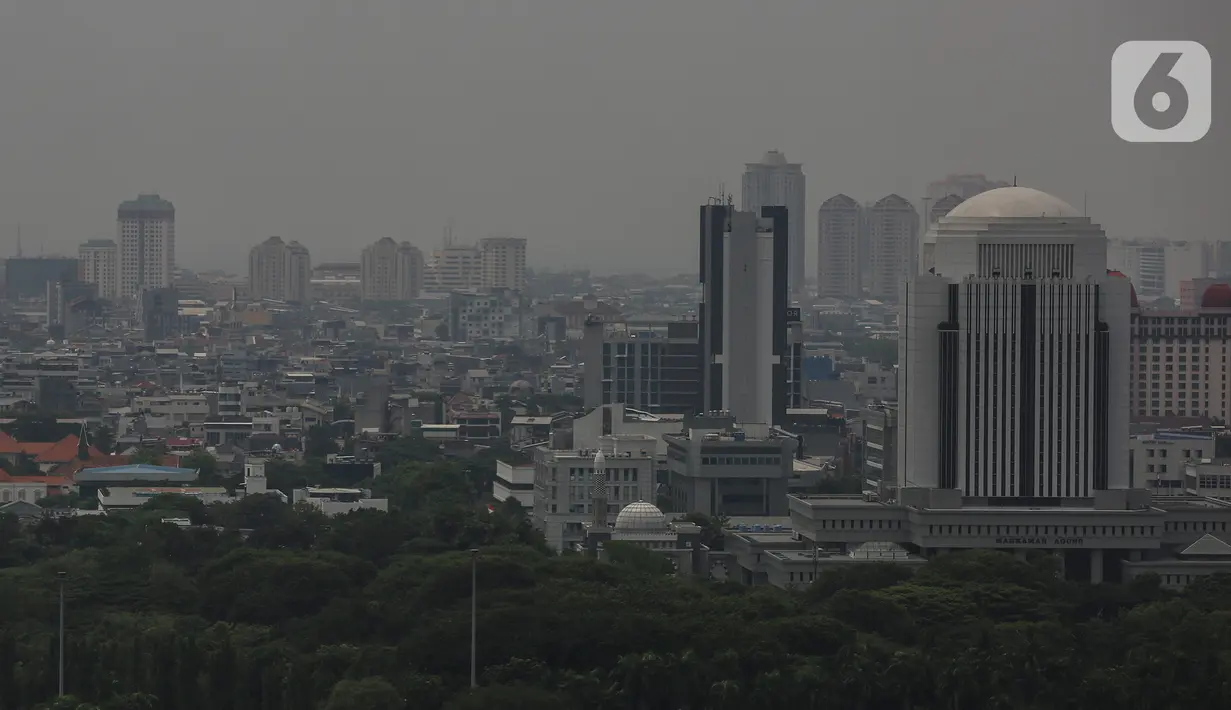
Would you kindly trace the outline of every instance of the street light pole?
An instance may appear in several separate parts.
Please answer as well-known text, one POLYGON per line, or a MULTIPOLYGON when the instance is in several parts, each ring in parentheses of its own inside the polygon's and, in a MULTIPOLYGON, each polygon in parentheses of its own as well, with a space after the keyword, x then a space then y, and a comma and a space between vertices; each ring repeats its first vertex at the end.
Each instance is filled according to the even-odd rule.
POLYGON ((479 549, 470 549, 472 564, 471 626, 470 687, 473 689, 477 688, 476 662, 477 658, 477 560, 479 549))
POLYGON ((58 660, 59 664, 58 675, 58 695, 62 697, 65 693, 65 590, 66 572, 61 571, 57 573, 57 577, 59 588, 59 645, 58 660))

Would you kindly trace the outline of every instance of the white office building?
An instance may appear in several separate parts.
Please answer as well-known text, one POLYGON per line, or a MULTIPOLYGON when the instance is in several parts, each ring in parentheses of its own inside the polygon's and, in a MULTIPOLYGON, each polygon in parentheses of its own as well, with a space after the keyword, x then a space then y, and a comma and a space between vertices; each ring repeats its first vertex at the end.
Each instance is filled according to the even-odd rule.
POLYGON ((912 277, 905 290, 900 352, 897 487, 861 497, 791 495, 792 524, 808 546, 845 549, 867 542, 891 542, 910 546, 928 558, 955 549, 1041 550, 1055 554, 1066 577, 1097 582, 1157 573, 1172 587, 1217 571, 1231 571, 1231 556, 1212 561, 1196 544, 1208 534, 1225 536, 1231 523, 1231 503, 1201 494, 1152 496, 1144 481, 1134 482, 1129 457, 1130 283, 1106 270, 1106 238, 1099 226, 1057 197, 1019 186, 992 190, 965 201, 938 222, 923 244, 929 271, 912 277))
POLYGON ((759 163, 747 163, 742 179, 742 210, 759 214, 763 207, 781 206, 787 208, 788 224, 788 243, 787 266, 789 293, 802 293, 805 286, 806 240, 805 217, 806 180, 801 163, 789 163, 781 151, 772 150, 767 152, 759 163))
POLYGON ((904 326, 899 340, 903 446, 899 450, 899 470, 908 470, 907 485, 958 489, 973 497, 1089 497, 1096 490, 1127 486, 1129 292, 1129 283, 1106 273, 1106 239, 1102 229, 1059 199, 1033 189, 1009 187, 984 193, 954 208, 928 236, 934 273, 917 274, 906 286, 904 326))
POLYGON ((787 401, 786 349, 788 328, 787 265, 789 211, 779 207, 765 207, 758 213, 732 210, 725 205, 706 205, 701 210, 701 250, 703 297, 700 318, 701 326, 703 411, 727 410, 741 423, 784 424, 787 401))

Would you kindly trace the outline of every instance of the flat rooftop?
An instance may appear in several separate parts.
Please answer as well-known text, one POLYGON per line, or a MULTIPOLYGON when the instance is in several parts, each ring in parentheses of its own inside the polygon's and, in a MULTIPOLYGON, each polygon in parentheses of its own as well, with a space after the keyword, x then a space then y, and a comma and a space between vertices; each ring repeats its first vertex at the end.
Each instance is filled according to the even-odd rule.
POLYGON ((789 496, 806 502, 810 505, 825 507, 847 507, 854 506, 874 508, 895 507, 877 500, 869 501, 858 495, 797 494, 789 496))
POLYGON ((1203 510, 1231 508, 1231 503, 1211 498, 1185 497, 1177 497, 1173 500, 1161 496, 1152 498, 1151 506, 1158 509, 1179 511, 1184 510, 1203 510))
POLYGON ((749 528, 755 526, 782 526, 788 529, 791 527, 791 520, 790 516, 735 516, 727 519, 725 529, 739 531, 740 525, 749 528))

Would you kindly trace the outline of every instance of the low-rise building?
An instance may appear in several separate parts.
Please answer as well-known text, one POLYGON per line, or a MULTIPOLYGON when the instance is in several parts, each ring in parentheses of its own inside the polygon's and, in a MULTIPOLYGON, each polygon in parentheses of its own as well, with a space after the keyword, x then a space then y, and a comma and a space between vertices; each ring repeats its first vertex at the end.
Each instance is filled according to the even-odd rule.
MULTIPOLYGON (((594 459, 599 450, 555 450, 539 448, 535 450, 535 475, 532 519, 537 528, 542 531, 549 546, 556 551, 572 549, 584 539, 584 525, 593 515, 591 487, 594 475, 594 459)), ((616 437, 600 437, 600 450, 605 450, 609 493, 606 504, 611 514, 617 515, 622 508, 630 503, 653 500, 656 492, 654 453, 643 449, 622 449, 616 437)))
POLYGON ((527 511, 533 510, 536 468, 533 460, 512 462, 500 460, 497 465, 492 495, 497 501, 505 501, 511 498, 515 500, 527 511))
POLYGON ((190 394, 173 393, 164 395, 138 396, 133 398, 132 411, 169 419, 172 427, 198 422, 203 422, 210 418, 212 408, 210 398, 203 394, 190 394))
POLYGON ((140 507, 159 495, 172 495, 189 497, 207 504, 231 502, 233 498, 224 487, 131 487, 116 486, 101 488, 96 492, 100 510, 135 508, 140 507))
POLYGON ((727 425, 721 429, 691 428, 681 434, 663 436, 667 444, 667 490, 674 510, 726 516, 753 515, 779 516, 787 514, 787 495, 794 472, 794 457, 799 441, 763 425, 746 424, 741 426, 727 425))
POLYGON ((1130 438, 1130 481, 1133 485, 1149 489, 1156 495, 1184 494, 1185 490, 1185 463, 1214 457, 1215 449, 1215 434, 1211 431, 1164 431, 1135 435, 1130 438))
POLYGON ((1231 573, 1231 556, 1215 559, 1185 554, 1188 548, 1206 535, 1224 536, 1231 532, 1231 502, 1200 496, 1154 496, 1142 489, 1097 489, 1092 497, 1018 503, 985 498, 964 497, 959 489, 899 488, 896 499, 881 500, 874 496, 792 495, 789 499, 792 526, 809 548, 844 554, 865 543, 894 543, 915 548, 924 560, 955 550, 988 549, 1010 551, 1024 557, 1030 550, 1054 554, 1066 579, 1092 582, 1125 581, 1144 574, 1172 575, 1170 586, 1180 586, 1198 575, 1222 571, 1231 573))
POLYGON ((293 490, 293 503, 298 504, 302 503, 315 507, 328 516, 340 515, 358 510, 375 510, 388 512, 388 499, 371 497, 371 491, 366 489, 348 488, 309 487, 293 490))
POLYGON ((130 488, 191 488, 198 480, 198 469, 142 464, 113 466, 88 468, 78 471, 74 477, 82 497, 95 497, 101 489, 130 488))

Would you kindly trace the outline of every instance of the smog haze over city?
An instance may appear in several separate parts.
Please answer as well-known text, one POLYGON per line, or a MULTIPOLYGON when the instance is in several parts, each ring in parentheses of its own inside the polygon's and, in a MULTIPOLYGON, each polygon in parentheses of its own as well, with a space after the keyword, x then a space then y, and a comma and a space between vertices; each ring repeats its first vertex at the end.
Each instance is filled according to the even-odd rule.
POLYGON ((19 223, 27 253, 71 254, 84 239, 115 236, 115 204, 139 192, 159 191, 178 208, 177 262, 189 268, 243 270, 249 247, 272 234, 305 243, 316 261, 355 260, 358 247, 385 235, 435 249, 448 223, 462 242, 503 235, 528 238, 530 267, 669 273, 696 269, 696 208, 723 185, 738 199, 742 166, 774 148, 805 167, 809 274, 815 258, 815 209, 824 198, 841 192, 867 202, 895 192, 917 202, 929 181, 963 171, 1041 188, 1088 210, 1114 238, 1227 239, 1224 205, 1231 181, 1222 163, 1231 155, 1230 6, 1215 0, 1167 3, 1146 0, 861 2, 691 0, 596 3, 536 0, 417 3, 403 1, 241 0, 0 0, 0 250, 12 255, 19 223), (1110 57, 1118 44, 1135 38, 1203 41, 1214 57, 1214 121, 1207 138, 1195 144, 1133 145, 1116 138, 1108 117, 1110 57))

